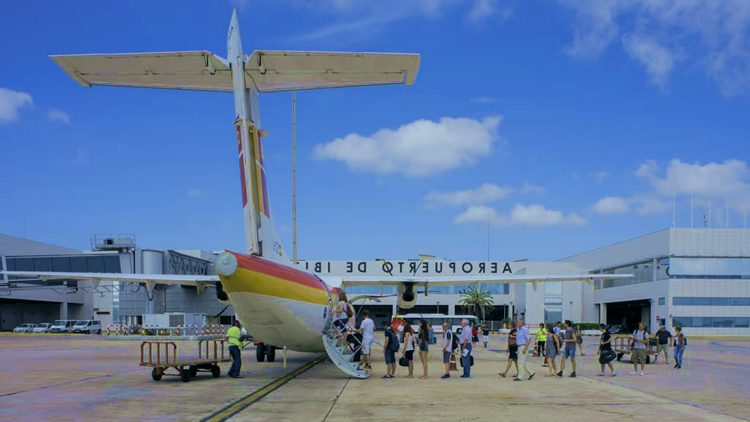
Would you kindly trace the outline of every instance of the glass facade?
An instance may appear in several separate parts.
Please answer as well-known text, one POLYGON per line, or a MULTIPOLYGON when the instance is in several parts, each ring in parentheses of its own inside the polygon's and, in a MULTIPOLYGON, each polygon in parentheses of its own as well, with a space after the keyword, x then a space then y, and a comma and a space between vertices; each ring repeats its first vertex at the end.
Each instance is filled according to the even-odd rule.
MULTIPOLYGON (((595 284, 595 288, 607 288, 651 282, 654 281, 654 275, 653 260, 643 262, 617 268, 601 271, 604 274, 633 274, 633 277, 628 278, 599 280, 595 284)), ((657 265, 657 277, 662 270, 662 265, 657 265)), ((668 264, 668 260, 663 270, 666 279, 668 264)))
POLYGON ((554 323, 558 321, 562 321, 562 308, 563 300, 562 296, 563 292, 563 282, 556 281, 558 282, 548 282, 544 283, 544 323, 554 323))
MULTIPOLYGON (((66 256, 44 257, 6 257, 8 271, 53 272, 86 272, 109 273, 120 273, 120 259, 119 255, 88 255, 86 256, 66 256)), ((22 280, 22 277, 9 277, 9 279, 16 280, 22 280)))
POLYGON ((750 258, 672 258, 669 274, 672 278, 741 279, 750 279, 750 258))
POLYGON ((681 317, 677 316, 673 318, 673 326, 690 327, 721 328, 750 328, 750 317, 681 317))
POLYGON ((750 298, 734 297, 673 297, 673 305, 676 306, 750 306, 750 298))

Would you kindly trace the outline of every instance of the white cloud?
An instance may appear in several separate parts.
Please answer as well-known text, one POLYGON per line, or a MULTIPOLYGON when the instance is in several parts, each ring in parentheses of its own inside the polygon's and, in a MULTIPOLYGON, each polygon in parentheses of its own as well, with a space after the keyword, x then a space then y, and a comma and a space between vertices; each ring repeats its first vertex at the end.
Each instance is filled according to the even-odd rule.
POLYGON ((658 213, 662 213, 671 209, 671 202, 669 201, 651 194, 647 194, 645 195, 635 195, 631 200, 632 203, 636 204, 636 213, 642 216, 658 213))
POLYGON ((512 187, 504 186, 502 187, 491 183, 485 183, 475 189, 455 191, 433 191, 427 194, 425 199, 430 206, 447 205, 451 206, 466 205, 483 204, 492 202, 506 198, 515 191, 512 187))
POLYGON ((667 77, 674 67, 675 60, 671 51, 652 40, 634 36, 630 36, 622 39, 625 50, 631 58, 638 60, 646 69, 650 77, 651 82, 663 91, 665 90, 667 77))
POLYGON ((675 57, 692 62, 705 69, 706 74, 717 82, 723 94, 727 96, 734 96, 750 91, 750 45, 747 41, 750 28, 750 0, 713 0, 709 1, 687 0, 611 0, 607 1, 591 0, 557 0, 575 13, 573 42, 565 48, 566 53, 575 58, 595 58, 602 54, 615 40, 620 39, 625 50, 629 55, 643 64, 655 84, 663 89, 667 77, 676 65, 675 57))
POLYGON ((543 193, 545 192, 545 188, 541 187, 528 183, 525 182, 519 192, 524 194, 543 193))
POLYGON ((497 102, 497 98, 488 96, 480 96, 478 97, 474 97, 470 99, 471 104, 472 103, 479 104, 488 104, 497 102))
POLYGON ((530 226, 532 227, 562 225, 569 225, 578 226, 586 224, 586 220, 574 213, 566 215, 562 211, 549 210, 541 205, 533 205, 525 206, 517 203, 509 215, 498 214, 495 209, 481 205, 469 207, 466 211, 455 217, 454 222, 461 224, 464 223, 485 223, 489 220, 490 224, 497 227, 510 226, 530 226))
POLYGON ((601 172, 589 173, 589 176, 591 176, 597 179, 597 183, 601 185, 604 181, 606 178, 610 176, 610 173, 606 171, 599 171, 601 172))
POLYGON ((191 189, 187 191, 187 196, 193 197, 202 195, 203 193, 201 190, 197 189, 191 189))
POLYGON ((594 211, 601 214, 628 213, 629 209, 629 205, 628 202, 625 198, 619 197, 608 196, 600 199, 593 207, 594 211))
POLYGON ((500 5, 498 0, 474 0, 467 17, 470 22, 476 24, 489 20, 495 19, 504 22, 511 14, 511 10, 508 6, 503 7, 500 5))
POLYGON ((0 87, 0 124, 12 123, 19 119, 19 109, 33 106, 33 101, 30 94, 18 91, 14 91, 9 89, 0 87))
POLYGON ((48 112, 48 118, 53 122, 61 122, 65 124, 70 124, 70 120, 69 115, 65 112, 55 109, 50 109, 48 112))
POLYGON ((686 194, 706 195, 711 194, 732 194, 749 191, 750 171, 745 162, 738 160, 728 160, 722 163, 694 164, 685 163, 678 159, 674 159, 668 165, 663 177, 657 175, 659 168, 656 162, 651 160, 640 166, 635 174, 648 181, 658 194, 668 196, 686 194))
POLYGON ((353 133, 325 144, 315 145, 313 156, 317 159, 329 159, 344 162, 351 170, 384 174, 402 173, 414 177, 426 176, 473 164, 480 158, 488 155, 492 152, 494 143, 499 139, 498 128, 502 120, 502 116, 491 116, 480 120, 443 117, 440 121, 420 120, 404 125, 395 130, 382 129, 368 137, 353 133))

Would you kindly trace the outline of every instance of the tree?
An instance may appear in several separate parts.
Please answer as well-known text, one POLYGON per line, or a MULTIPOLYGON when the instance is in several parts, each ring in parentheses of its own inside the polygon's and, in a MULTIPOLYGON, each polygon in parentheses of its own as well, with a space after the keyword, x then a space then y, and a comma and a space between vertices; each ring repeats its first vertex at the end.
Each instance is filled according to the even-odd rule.
POLYGON ((483 287, 479 288, 473 285, 468 288, 468 290, 460 291, 459 303, 472 314, 477 316, 481 316, 482 321, 484 321, 486 313, 494 309, 494 301, 492 295, 483 287))

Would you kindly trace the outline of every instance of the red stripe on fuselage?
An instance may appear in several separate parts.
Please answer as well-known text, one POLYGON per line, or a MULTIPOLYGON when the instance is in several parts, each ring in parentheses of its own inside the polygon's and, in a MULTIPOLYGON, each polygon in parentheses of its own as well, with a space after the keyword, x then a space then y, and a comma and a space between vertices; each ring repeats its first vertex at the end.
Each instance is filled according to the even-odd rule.
POLYGON ((327 286, 319 279, 313 275, 307 273, 275 262, 270 260, 254 256, 250 256, 229 251, 237 258, 239 267, 252 271, 257 272, 295 283, 322 290, 326 290, 327 286))

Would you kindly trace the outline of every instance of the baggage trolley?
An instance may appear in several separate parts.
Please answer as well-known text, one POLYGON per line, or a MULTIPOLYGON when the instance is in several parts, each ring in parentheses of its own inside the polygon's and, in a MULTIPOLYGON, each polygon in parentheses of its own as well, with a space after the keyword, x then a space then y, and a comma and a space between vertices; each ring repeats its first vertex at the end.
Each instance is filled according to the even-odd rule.
MULTIPOLYGON (((631 354, 632 352, 632 346, 633 340, 630 335, 623 337, 615 337, 613 350, 617 353, 616 360, 620 361, 624 355, 631 354)), ((646 364, 650 364, 653 355, 655 360, 657 354, 655 338, 650 338, 649 342, 646 346, 646 364)))
POLYGON ((141 359, 140 366, 153 368, 151 376, 154 381, 160 381, 163 375, 170 375, 179 376, 183 382, 188 382, 200 372, 211 372, 214 378, 220 377, 221 370, 217 363, 232 361, 228 354, 228 349, 224 346, 225 340, 200 340, 198 345, 199 354, 197 359, 178 360, 178 346, 172 341, 142 341, 141 346, 141 359), (170 368, 174 368, 178 374, 165 373, 170 368))

